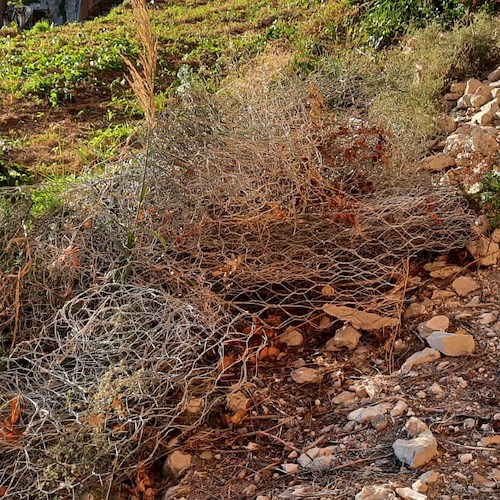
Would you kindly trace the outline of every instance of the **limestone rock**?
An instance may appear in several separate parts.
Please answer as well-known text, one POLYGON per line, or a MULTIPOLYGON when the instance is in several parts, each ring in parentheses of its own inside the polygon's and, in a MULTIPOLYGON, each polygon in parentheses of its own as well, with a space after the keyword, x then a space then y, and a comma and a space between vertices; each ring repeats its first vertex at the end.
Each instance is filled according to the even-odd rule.
POLYGON ((494 82, 500 80, 500 67, 498 67, 490 73, 488 74, 487 79, 490 82, 494 82))
POLYGON ((450 85, 450 92, 457 93, 461 94, 462 96, 464 94, 466 86, 466 83, 464 82, 455 82, 450 85))
POLYGON ((323 307, 323 311, 330 315, 340 319, 351 324, 354 328, 369 331, 379 330, 385 327, 391 327, 396 326, 399 322, 397 318, 388 317, 384 317, 377 314, 359 310, 346 306, 338 306, 334 304, 325 304, 323 307))
POLYGON ((419 317, 423 315, 427 312, 424 305, 421 303, 414 302, 409 305, 405 311, 403 317, 406 319, 410 319, 419 317))
POLYGON ((285 463, 281 465, 282 470, 286 473, 291 475, 296 474, 299 472, 299 465, 297 464, 289 463, 285 463))
POLYGON ((451 101, 458 100, 461 96, 461 94, 459 93, 449 92, 444 95, 444 100, 451 101))
POLYGON ((445 301, 454 296, 455 296, 455 293, 449 290, 434 290, 432 294, 431 299, 433 302, 438 302, 445 301))
POLYGON ((444 332, 435 332, 428 336, 426 340, 430 347, 440 352, 445 355, 454 357, 472 354, 475 349, 475 345, 474 338, 470 335, 466 335, 444 332))
POLYGON ((472 78, 466 82, 465 90, 464 88, 464 94, 474 94, 478 88, 482 87, 484 84, 480 81, 478 79, 472 78))
POLYGON ((426 348, 421 351, 416 352, 407 359, 401 367, 401 373, 403 374, 407 373, 415 366, 432 362, 440 358, 441 354, 435 349, 426 348))
POLYGON ((327 342, 326 347, 326 351, 337 351, 342 348, 346 348, 349 350, 355 349, 362 335, 354 328, 350 325, 346 325, 341 328, 337 330, 334 337, 327 342))
POLYGON ((476 123, 483 126, 491 124, 495 115, 499 109, 499 105, 496 100, 492 100, 483 106, 482 106, 480 111, 472 116, 471 122, 476 123))
POLYGON ((287 329, 286 329, 284 333, 277 338, 278 341, 285 344, 290 347, 297 346, 301 345, 305 339, 299 329, 292 327, 287 329))
MULTIPOLYGON (((436 123, 439 129, 448 134, 450 134, 456 131, 457 127, 457 123, 455 121, 451 116, 447 115, 442 115, 437 119, 437 123, 436 123)), ((492 90, 492 94, 493 96, 493 92, 492 90)))
POLYGON ((429 387, 429 391, 436 396, 442 396, 445 392, 437 382, 435 382, 429 387))
POLYGON ((437 442, 431 431, 428 430, 409 440, 398 439, 394 442, 393 447, 394 453, 400 461, 412 468, 418 468, 430 462, 437 454, 437 442))
POLYGON ((170 473, 177 478, 183 475, 187 468, 191 467, 192 456, 177 450, 171 453, 167 458, 165 462, 163 467, 164 473, 170 473))
POLYGON ((487 266, 495 265, 500 257, 500 248, 499 244, 495 242, 484 236, 481 236, 479 239, 472 242, 466 247, 471 254, 478 262, 478 264, 486 267, 487 266))
POLYGON ((427 484, 434 484, 439 479, 439 475, 437 472, 433 471, 428 471, 424 473, 417 479, 427 484))
POLYGON ((448 155, 443 153, 440 153, 426 158, 422 161, 422 165, 426 170, 437 171, 441 171, 455 166, 455 159, 448 155))
POLYGON ((458 266, 446 266, 441 268, 432 270, 430 273, 431 277, 437 278, 440 279, 445 279, 455 274, 456 274, 460 273, 463 269, 462 267, 458 266))
POLYGON ((454 291, 459 295, 463 297, 467 296, 469 294, 474 291, 480 289, 480 285, 476 281, 469 277, 463 276, 455 279, 451 286, 454 291))
POLYGON ((406 423, 404 427, 409 437, 414 437, 421 433, 430 430, 426 424, 416 417, 411 417, 406 423))
POLYGON ((399 400, 394 407, 390 412, 391 417, 397 417, 401 415, 406 411, 408 407, 407 403, 401 400, 399 400))
POLYGON ((435 331, 446 331, 449 326, 449 320, 446 316, 442 315, 438 315, 433 317, 427 321, 419 324, 417 328, 420 335, 425 338, 426 337, 435 331))
POLYGON ((372 421, 374 418, 379 417, 384 415, 391 409, 392 405, 388 403, 381 403, 371 407, 360 408, 350 412, 347 416, 348 420, 357 422, 358 423, 362 423, 372 421))
POLYGON ((491 235, 491 240, 495 243, 500 244, 500 228, 496 228, 491 235))
POLYGON ((381 485, 374 485, 364 486, 362 490, 355 496, 355 500, 392 500, 396 498, 396 495, 392 489, 388 484, 383 484, 381 485))
POLYGON ((420 479, 418 479, 412 483, 412 489, 420 493, 424 493, 428 490, 428 486, 427 483, 426 483, 420 479))
POLYGON ((356 393, 349 391, 343 391, 340 393, 332 399, 332 402, 336 404, 344 404, 352 402, 357 398, 356 393))
POLYGON ((477 89, 471 97, 470 102, 471 100, 471 106, 477 108, 475 107, 480 107, 484 105, 492 99, 491 88, 485 85, 483 85, 477 89))
POLYGON ((396 491, 399 497, 400 497, 407 500, 426 500, 428 497, 424 494, 418 492, 408 487, 404 487, 406 488, 396 488, 396 491))
POLYGON ((316 383, 320 381, 322 377, 321 371, 315 369, 303 367, 295 370, 291 372, 291 377, 293 381, 300 384, 307 383, 316 383))

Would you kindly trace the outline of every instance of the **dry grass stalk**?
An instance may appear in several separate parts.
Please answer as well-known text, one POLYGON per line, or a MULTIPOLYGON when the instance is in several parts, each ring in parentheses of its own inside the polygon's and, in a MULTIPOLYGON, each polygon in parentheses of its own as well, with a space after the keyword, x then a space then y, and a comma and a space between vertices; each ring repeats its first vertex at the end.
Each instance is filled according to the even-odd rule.
POLYGON ((157 63, 157 39, 154 33, 145 0, 131 0, 134 18, 136 37, 141 46, 141 52, 138 60, 143 71, 140 71, 134 63, 124 56, 122 57, 130 72, 130 76, 127 80, 138 100, 140 106, 144 113, 148 130, 152 129, 154 124, 156 112, 154 96, 154 86, 157 63))

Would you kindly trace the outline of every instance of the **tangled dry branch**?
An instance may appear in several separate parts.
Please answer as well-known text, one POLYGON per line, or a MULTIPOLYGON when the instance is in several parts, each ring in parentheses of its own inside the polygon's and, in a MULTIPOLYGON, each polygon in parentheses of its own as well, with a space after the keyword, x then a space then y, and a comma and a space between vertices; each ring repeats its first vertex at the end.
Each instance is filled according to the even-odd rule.
MULTIPOLYGON (((455 191, 393 184, 399 168, 390 162, 390 139, 378 128, 356 119, 333 119, 316 88, 310 94, 297 86, 284 92, 275 89, 264 95, 179 103, 157 129, 151 169, 145 174, 148 191, 135 226, 137 202, 132 196, 142 181, 141 159, 110 169, 99 177, 81 181, 65 194, 61 207, 44 217, 30 217, 30 197, 19 194, 15 203, 5 194, 0 205, 3 264, 1 287, 13 286, 5 279, 30 261, 31 268, 22 276, 24 293, 18 299, 19 335, 0 373, 0 486, 7 488, 6 497, 47 498, 57 494, 76 496, 80 490, 106 493, 126 478, 130 478, 138 464, 147 466, 168 452, 167 438, 194 428, 229 389, 245 379, 257 352, 274 341, 269 334, 255 339, 256 322, 279 332, 288 326, 316 325, 324 304, 331 303, 395 318, 405 291, 407 261, 422 252, 439 252, 464 246, 470 240, 470 218, 455 191), (24 220, 31 257, 11 244, 24 220)), ((5 293, 0 306, 4 342, 8 347, 13 339, 12 320, 13 294, 5 293)))

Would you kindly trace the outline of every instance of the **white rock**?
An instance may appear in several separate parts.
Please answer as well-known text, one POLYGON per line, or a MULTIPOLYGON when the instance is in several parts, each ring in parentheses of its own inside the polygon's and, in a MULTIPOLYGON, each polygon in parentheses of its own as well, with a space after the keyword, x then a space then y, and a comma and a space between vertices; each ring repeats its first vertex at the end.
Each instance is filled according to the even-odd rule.
POLYGON ((475 345, 474 338, 470 335, 466 335, 444 332, 435 332, 428 336, 426 340, 430 347, 445 355, 454 357, 472 354, 475 349, 475 345))
POLYGON ((345 326, 337 330, 334 337, 327 342, 326 347, 326 351, 336 351, 342 348, 347 348, 348 350, 352 350, 356 348, 361 337, 361 334, 354 328, 350 325, 345 325, 345 326))
POLYGON ((472 116, 471 122, 476 123, 483 126, 491 124, 495 115, 499 109, 499 103, 495 100, 493 100, 482 106, 480 111, 472 116))
POLYGON ((285 344, 290 347, 297 346, 302 344, 304 340, 302 333, 297 328, 291 327, 286 329, 284 333, 277 338, 278 341, 285 344))
POLYGON ((348 420, 357 422, 358 423, 362 423, 370 421, 377 417, 381 416, 385 414, 391 409, 392 405, 389 403, 381 403, 371 407, 360 408, 350 412, 347 416, 348 420))
POLYGON ((464 90, 464 94, 472 94, 477 91, 476 90, 484 85, 482 82, 477 79, 473 78, 470 78, 466 83, 465 89, 464 90))
POLYGON ((381 485, 376 485, 364 486, 362 490, 355 496, 355 500, 392 500, 396 498, 396 495, 392 489, 388 484, 383 484, 381 485))
POLYGON ((396 491, 399 496, 400 497, 407 500, 425 500, 429 497, 412 489, 407 487, 404 488, 396 488, 396 491))
POLYGON ((397 417, 401 415, 406 411, 408 407, 407 403, 401 400, 399 400, 394 407, 390 412, 390 416, 397 417))
POLYGON ((459 460, 462 464, 466 464, 472 461, 473 460, 473 456, 472 453, 466 453, 462 454, 458 454, 459 460))
POLYGON ((497 68, 490 73, 488 74, 487 79, 490 82, 494 82, 500 80, 500 67, 497 68))
POLYGON ((293 381, 300 384, 307 383, 316 383, 320 381, 322 377, 321 371, 315 369, 303 367, 295 370, 290 373, 291 377, 293 381))
POLYGON ((495 242, 484 236, 482 236, 477 240, 472 242, 466 247, 471 254, 478 262, 478 264, 486 267, 487 266, 495 265, 500 257, 500 248, 499 244, 495 242))
POLYGON ((296 474, 298 473, 300 469, 298 464, 290 463, 285 463, 281 465, 282 470, 286 473, 289 474, 296 474))
POLYGON ((336 459, 337 458, 331 455, 327 455, 325 456, 319 456, 313 459, 312 463, 309 467, 315 470, 325 470, 330 468, 332 464, 336 459))
POLYGON ((455 166, 455 159, 447 154, 441 153, 425 158, 422 162, 422 167, 427 170, 436 171, 441 171, 455 166))
POLYGON ((438 315, 425 322, 419 324, 417 329, 420 335, 425 338, 426 337, 435 331, 446 331, 449 326, 449 320, 446 316, 442 315, 438 315))
POLYGON ((415 353, 408 358, 401 367, 401 373, 404 374, 408 373, 413 367, 435 361, 441 357, 440 353, 434 349, 425 348, 421 351, 415 353))
POLYGON ((171 473, 174 477, 178 478, 191 466, 192 456, 177 450, 171 453, 167 458, 165 462, 163 467, 164 473, 171 473))
POLYGON ((463 276, 456 278, 453 282, 451 286, 454 291, 459 295, 463 297, 467 296, 469 294, 474 291, 480 289, 480 285, 476 281, 469 277, 463 276))
POLYGON ((410 440, 399 439, 394 442, 393 447, 395 454, 400 461, 408 465, 412 468, 418 468, 430 462, 437 454, 437 442, 431 431, 425 431, 410 440))
POLYGON ((423 304, 414 302, 409 305, 405 311, 404 316, 405 319, 410 319, 422 316, 422 315, 426 314, 426 310, 424 305, 423 304))
POLYGON ((438 473, 434 471, 428 471, 424 473, 417 479, 427 484, 433 484, 438 481, 439 477, 438 473))

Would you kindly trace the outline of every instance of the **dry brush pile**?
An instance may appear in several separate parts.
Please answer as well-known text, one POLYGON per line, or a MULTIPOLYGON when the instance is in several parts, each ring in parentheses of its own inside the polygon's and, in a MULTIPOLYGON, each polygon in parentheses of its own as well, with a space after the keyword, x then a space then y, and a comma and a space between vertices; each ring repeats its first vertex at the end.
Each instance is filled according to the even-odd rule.
POLYGON ((383 131, 356 118, 333 117, 316 87, 278 86, 262 93, 185 99, 167 113, 156 128, 149 168, 145 173, 147 193, 136 218, 144 157, 109 169, 102 175, 78 182, 64 193, 60 208, 46 216, 31 217, 29 188, 3 192, 0 205, 1 267, 0 326, 5 354, 0 373, 0 487, 6 498, 69 498, 85 490, 104 498, 115 486, 133 477, 138 467, 147 467, 167 454, 169 438, 192 430, 220 400, 252 371, 259 358, 276 355, 282 347, 275 337, 287 327, 318 326, 325 304, 335 304, 397 320, 404 294, 409 260, 422 252, 439 252, 464 246, 470 240, 470 217, 454 190, 411 186, 403 181, 405 168, 392 164, 390 138, 383 131))

